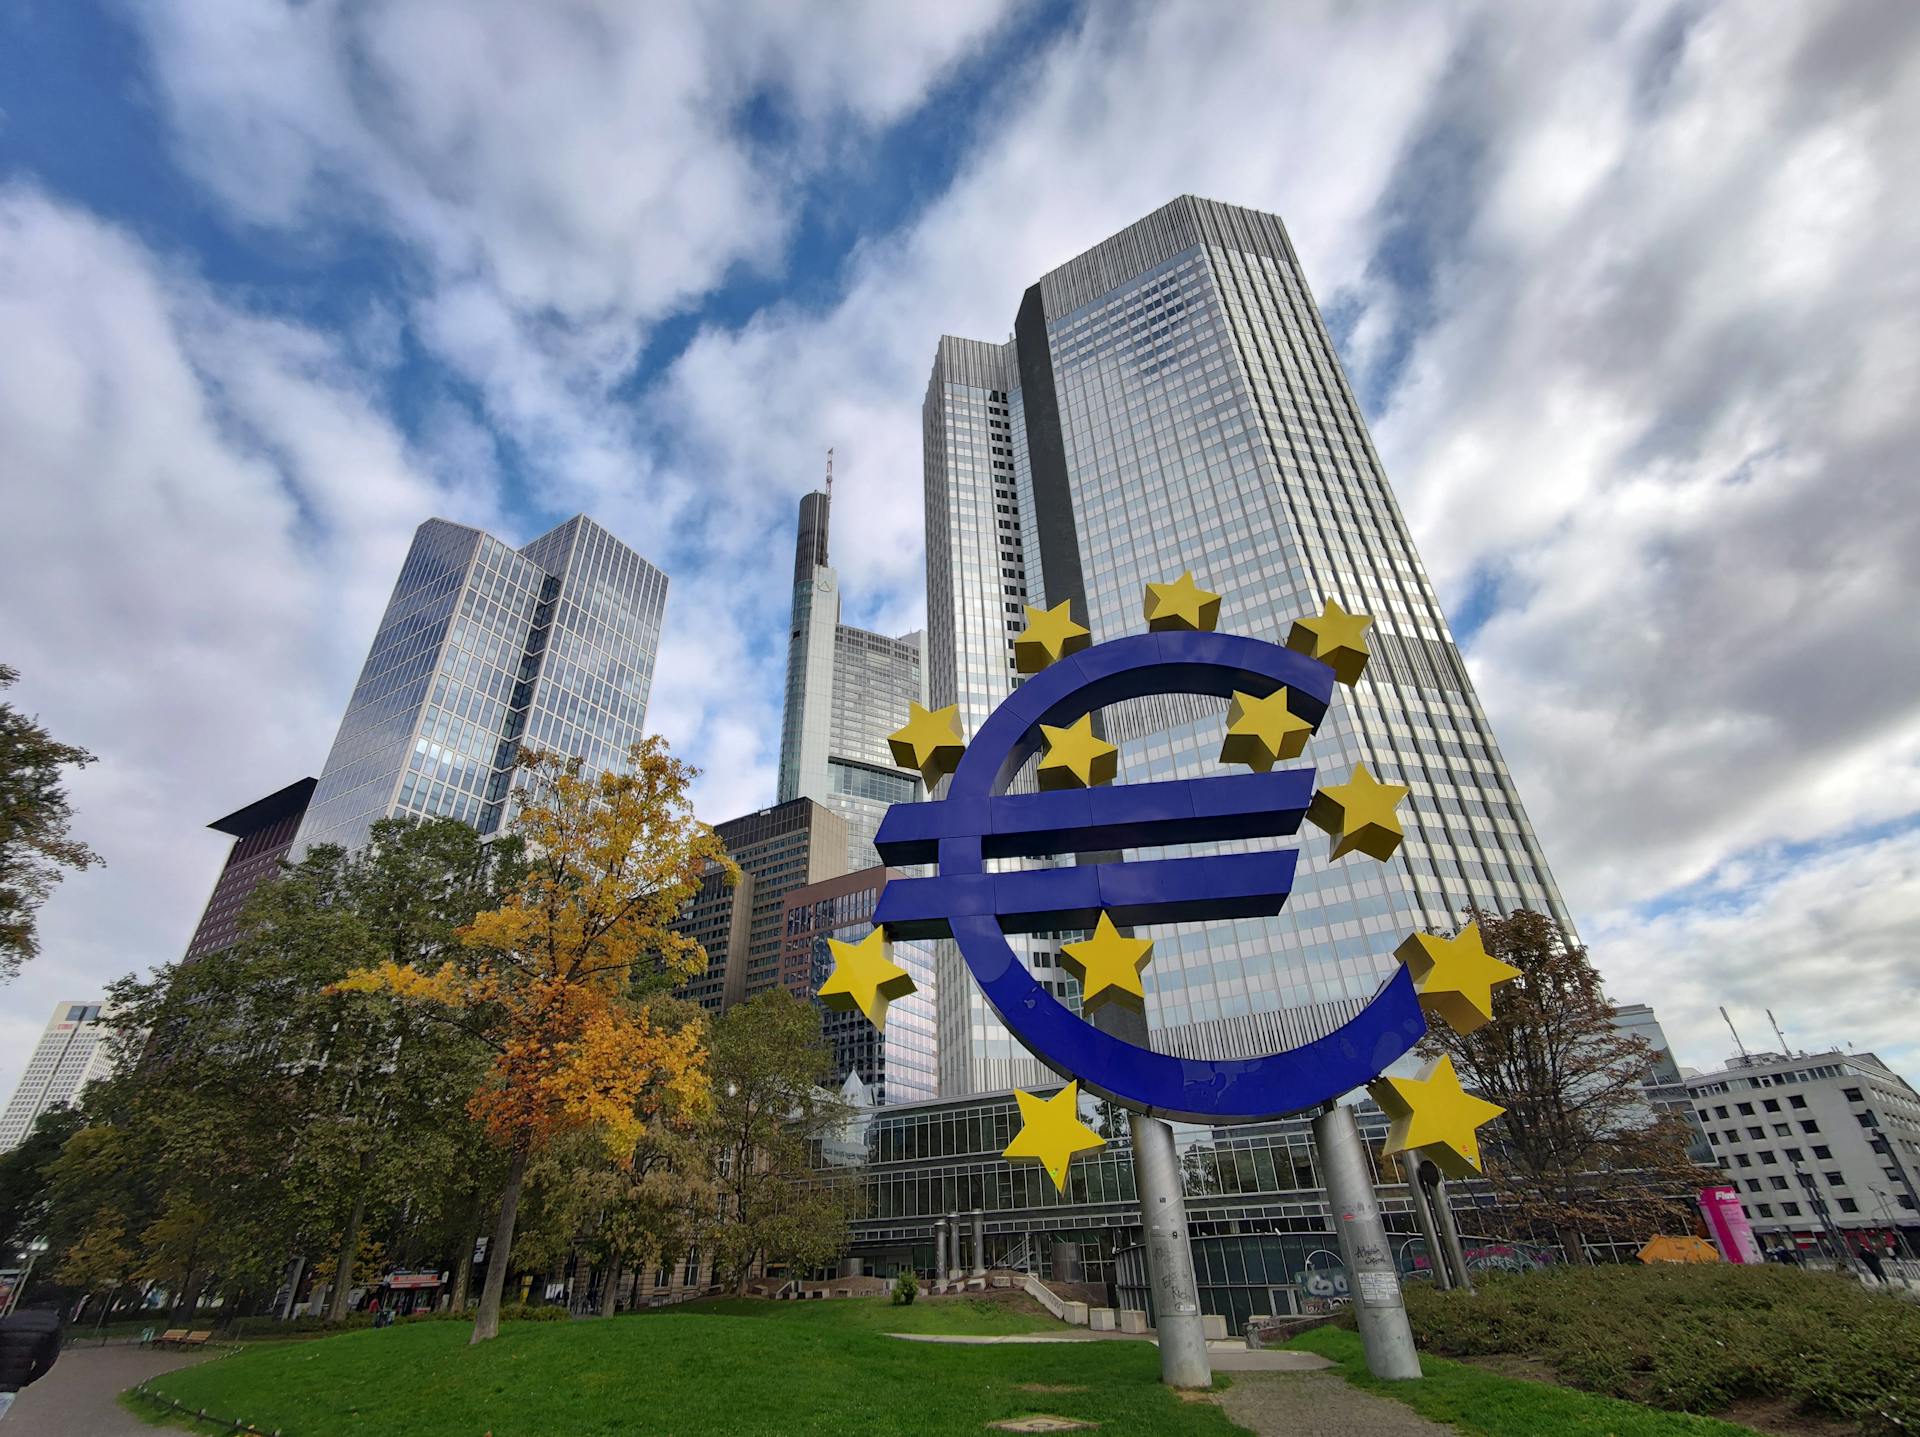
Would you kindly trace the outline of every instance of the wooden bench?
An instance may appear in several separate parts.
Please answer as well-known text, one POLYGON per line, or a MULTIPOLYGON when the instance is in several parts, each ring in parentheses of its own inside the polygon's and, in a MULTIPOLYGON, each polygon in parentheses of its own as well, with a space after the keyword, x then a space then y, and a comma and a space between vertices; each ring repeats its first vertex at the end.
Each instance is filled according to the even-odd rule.
POLYGON ((153 1340, 153 1345, 172 1345, 178 1343, 187 1338, 189 1334, 188 1329, 169 1329, 153 1340))
POLYGON ((201 1330, 188 1333, 178 1340, 178 1345, 184 1347, 203 1345, 209 1341, 213 1335, 212 1330, 201 1330))

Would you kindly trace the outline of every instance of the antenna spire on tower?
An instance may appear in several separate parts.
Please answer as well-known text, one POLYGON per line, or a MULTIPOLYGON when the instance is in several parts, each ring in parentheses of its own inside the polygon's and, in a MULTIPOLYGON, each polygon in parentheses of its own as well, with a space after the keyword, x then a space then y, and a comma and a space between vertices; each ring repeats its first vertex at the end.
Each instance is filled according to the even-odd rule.
POLYGON ((1724 1005, 1720 1005, 1719 1010, 1722 1016, 1734 1038, 1740 1056, 1743 1062, 1750 1061, 1748 1053, 1739 1035, 1730 1018, 1724 1005))

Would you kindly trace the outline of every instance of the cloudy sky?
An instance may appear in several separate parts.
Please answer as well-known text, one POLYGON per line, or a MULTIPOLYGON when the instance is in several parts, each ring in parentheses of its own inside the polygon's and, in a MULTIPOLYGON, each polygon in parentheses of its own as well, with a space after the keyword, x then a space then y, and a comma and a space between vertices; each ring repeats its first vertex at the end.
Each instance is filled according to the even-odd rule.
POLYGON ((43 913, 44 955, 0 994, 0 1094, 54 1003, 180 955, 225 853, 205 822, 319 767, 414 525, 435 513, 522 540, 586 509, 672 576, 651 721, 703 766, 702 812, 723 819, 773 798, 793 503, 837 449, 837 561, 854 622, 902 631, 923 614, 918 407, 939 333, 1004 338, 1027 283, 1183 190, 1275 211, 1289 224, 1560 883, 1617 999, 1653 1001, 1684 1063, 1715 1065, 1731 1046, 1714 1008, 1724 1002, 1756 1046, 1770 1005, 1797 1046, 1851 1042, 1920 1069, 1920 515, 1913 461, 1920 448, 1920 7, 1904 1, 1559 5, 702 3, 266 0, 19 0, 0 15, 0 658, 24 673, 13 698, 101 760, 72 784, 81 831, 108 867, 67 881, 43 913))

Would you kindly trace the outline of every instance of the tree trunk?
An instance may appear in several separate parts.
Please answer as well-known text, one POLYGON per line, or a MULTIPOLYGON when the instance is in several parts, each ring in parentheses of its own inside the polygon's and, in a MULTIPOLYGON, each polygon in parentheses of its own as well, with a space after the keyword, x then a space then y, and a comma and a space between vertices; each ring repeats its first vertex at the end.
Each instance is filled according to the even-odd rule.
POLYGON ((465 1239, 456 1268, 450 1310, 458 1312, 465 1310, 471 1284, 474 1251, 482 1234, 481 1225, 484 1214, 484 1193, 476 1190, 471 1204, 469 1221, 464 1229, 465 1239))
POLYGON ((521 1149, 514 1154, 487 1258, 487 1273, 470 1343, 476 1344, 498 1335, 502 1294, 508 1274, 510 1254, 522 1185, 529 1159, 528 1151, 521 1149))
POLYGON ((172 1311, 175 1317, 190 1320, 193 1315, 199 1275, 195 1266, 190 1262, 183 1277, 180 1291, 175 1299, 172 1311))
POLYGON ((611 1317, 616 1311, 618 1285, 622 1272, 622 1255, 616 1248, 609 1258, 605 1274, 603 1278, 600 1305, 600 1316, 611 1317))
POLYGON ((365 1196, 363 1191, 356 1194, 344 1232, 335 1267, 333 1288, 329 1295, 328 1306, 328 1322, 333 1323, 343 1322, 347 1314, 347 1306, 357 1251, 360 1226, 364 1215, 365 1196))

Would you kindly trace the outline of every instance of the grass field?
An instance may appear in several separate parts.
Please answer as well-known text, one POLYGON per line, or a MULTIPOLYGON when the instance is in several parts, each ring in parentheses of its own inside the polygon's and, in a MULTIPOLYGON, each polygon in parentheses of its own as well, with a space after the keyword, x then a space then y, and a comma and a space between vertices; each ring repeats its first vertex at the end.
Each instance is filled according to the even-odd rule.
POLYGON ((465 1323, 435 1322, 255 1348, 159 1379, 155 1387, 195 1409, 304 1437, 348 1437, 375 1431, 414 1437, 602 1437, 606 1434, 980 1434, 986 1422, 1044 1412, 1099 1422, 1103 1437, 1113 1434, 1226 1434, 1238 1431, 1217 1407, 1184 1403, 1158 1383, 1158 1351, 1146 1343, 1094 1342, 1047 1345, 944 1346, 889 1340, 883 1331, 999 1333, 1059 1327, 1048 1319, 994 1303, 920 1303, 903 1310, 878 1299, 799 1303, 731 1302, 584 1322, 512 1324, 494 1342, 469 1348, 465 1323), (1029 1392, 1022 1385, 1072 1389, 1029 1392))
POLYGON ((1434 1421, 1452 1424, 1469 1437, 1716 1437, 1754 1437, 1751 1429, 1706 1417, 1657 1410, 1605 1396, 1496 1374, 1425 1353, 1421 1357, 1423 1380, 1416 1382, 1380 1382, 1366 1371, 1359 1335, 1341 1328, 1325 1327, 1304 1333, 1290 1345, 1325 1356, 1339 1364, 1342 1376, 1357 1386, 1394 1398, 1434 1421))

